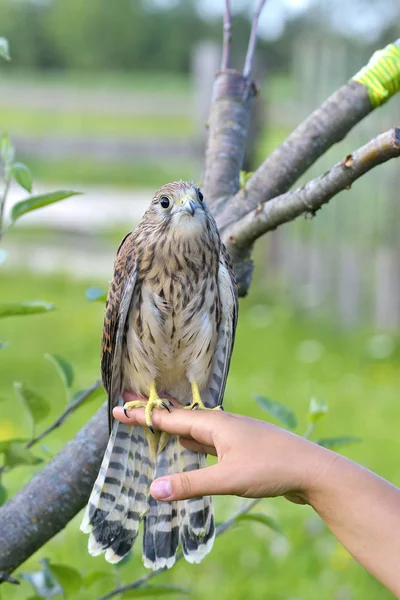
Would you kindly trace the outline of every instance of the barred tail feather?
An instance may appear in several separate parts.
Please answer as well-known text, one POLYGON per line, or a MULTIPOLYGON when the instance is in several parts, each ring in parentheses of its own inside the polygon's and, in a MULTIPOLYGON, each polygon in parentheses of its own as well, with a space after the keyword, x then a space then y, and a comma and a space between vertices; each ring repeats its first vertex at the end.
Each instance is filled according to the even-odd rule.
POLYGON ((129 551, 137 538, 140 522, 148 510, 149 487, 154 475, 154 462, 150 455, 150 450, 145 437, 143 428, 136 426, 129 426, 115 421, 100 471, 89 500, 81 526, 81 530, 86 533, 90 533, 88 547, 90 554, 96 556, 106 551, 106 561, 114 563, 122 559, 129 551))
POLYGON ((126 476, 123 487, 124 497, 127 501, 126 507, 122 519, 122 526, 120 531, 109 548, 106 551, 105 557, 108 562, 113 563, 117 563, 130 551, 138 536, 140 523, 142 521, 149 509, 149 486, 154 477, 154 462, 151 457, 149 446, 145 436, 143 428, 137 427, 131 427, 135 431, 131 438, 131 450, 129 454, 129 459, 131 463, 131 469, 129 475, 126 476))
MULTIPOLYGON (((149 512, 146 516, 144 522, 143 551, 143 561, 145 566, 154 570, 162 568, 171 568, 175 562, 175 557, 179 543, 179 528, 176 502, 158 502, 151 497, 149 499, 149 512)), ((168 436, 168 441, 162 451, 158 453, 157 457, 156 472, 155 477, 157 478, 175 472, 178 461, 177 442, 178 438, 174 436, 168 436)))
MULTIPOLYGON (((210 496, 206 496, 182 501, 178 503, 180 537, 184 556, 187 562, 192 563, 198 563, 211 551, 215 537, 215 527, 212 500, 210 496)), ((206 467, 206 456, 181 447, 180 454, 180 470, 184 472, 206 467)))
POLYGON ((177 550, 180 542, 186 561, 197 564, 212 549, 215 533, 213 510, 210 496, 177 502, 157 502, 150 496, 149 487, 153 479, 169 474, 206 467, 206 457, 181 447, 176 436, 170 436, 165 447, 154 460, 144 429, 138 426, 129 426, 115 421, 99 474, 94 485, 81 525, 81 531, 90 534, 88 546, 90 554, 96 556, 104 552, 106 560, 111 563, 117 563, 129 552, 138 537, 140 522, 144 519, 143 560, 145 566, 152 569, 169 568, 175 563, 177 550))

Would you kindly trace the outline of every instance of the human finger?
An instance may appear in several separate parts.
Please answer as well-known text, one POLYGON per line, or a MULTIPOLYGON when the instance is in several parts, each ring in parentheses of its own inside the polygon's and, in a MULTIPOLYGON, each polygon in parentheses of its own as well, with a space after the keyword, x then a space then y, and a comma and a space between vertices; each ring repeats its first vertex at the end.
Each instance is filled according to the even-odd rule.
MULTIPOLYGON (((213 431, 217 427, 216 423, 227 414, 222 412, 173 409, 169 412, 162 409, 154 409, 152 412, 152 423, 155 428, 169 433, 194 439, 202 444, 209 446, 214 446, 213 435, 213 431)), ((113 409, 113 416, 122 423, 145 426, 145 412, 143 408, 135 408, 128 411, 126 416, 122 407, 117 407, 113 409)))
POLYGON ((212 466, 196 470, 174 474, 169 476, 160 478, 155 480, 150 487, 150 492, 154 499, 161 501, 181 500, 186 499, 209 495, 227 494, 232 493, 232 489, 231 478, 228 474, 228 469, 222 461, 212 466))

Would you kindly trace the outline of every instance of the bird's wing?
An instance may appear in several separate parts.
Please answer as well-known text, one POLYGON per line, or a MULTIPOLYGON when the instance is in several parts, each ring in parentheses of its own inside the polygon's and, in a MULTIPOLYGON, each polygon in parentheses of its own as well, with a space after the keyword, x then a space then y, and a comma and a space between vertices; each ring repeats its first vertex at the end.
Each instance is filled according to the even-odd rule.
POLYGON ((220 303, 220 320, 218 330, 218 338, 207 393, 204 399, 205 404, 209 409, 222 404, 229 367, 233 348, 238 315, 238 298, 236 280, 229 256, 225 247, 221 242, 218 277, 218 287, 220 303))
POLYGON ((112 409, 118 404, 122 391, 122 351, 125 340, 125 325, 132 299, 136 281, 136 271, 137 265, 133 233, 129 233, 123 240, 118 249, 114 267, 114 274, 109 289, 107 297, 103 329, 101 359, 101 366, 103 383, 108 395, 109 419, 110 430, 113 422, 112 409))

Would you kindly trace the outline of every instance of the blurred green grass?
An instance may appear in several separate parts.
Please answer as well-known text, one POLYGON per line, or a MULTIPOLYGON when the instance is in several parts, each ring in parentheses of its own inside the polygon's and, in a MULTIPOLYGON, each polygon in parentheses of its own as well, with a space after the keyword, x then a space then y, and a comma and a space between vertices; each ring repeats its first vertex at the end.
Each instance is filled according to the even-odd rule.
POLYGON ((189 160, 181 161, 166 158, 161 161, 144 161, 138 157, 116 162, 104 162, 88 157, 70 157, 63 159, 45 159, 28 156, 19 156, 20 160, 24 161, 29 167, 33 175, 34 180, 55 184, 68 182, 68 186, 91 185, 103 185, 119 187, 150 187, 155 190, 167 181, 183 179, 189 180, 196 179, 199 168, 189 160))
MULTIPOLYGON (((46 86, 50 88, 66 89, 70 90, 79 89, 108 91, 118 89, 122 91, 150 93, 189 95, 190 91, 190 79, 187 75, 170 72, 161 72, 153 71, 148 73, 141 71, 129 73, 118 70, 97 72, 65 70, 60 71, 52 70, 31 70, 17 69, 11 64, 9 65, 2 63, 0 67, 1 80, 8 84, 25 86, 25 84, 46 86)), ((279 76, 277 85, 282 87, 282 78, 279 76)))
MULTIPOLYGON (((7 132, 11 135, 40 136, 85 136, 94 140, 98 137, 127 139, 142 138, 191 138, 196 142, 196 125, 188 110, 183 114, 169 114, 164 108, 164 103, 173 103, 176 98, 189 104, 193 99, 193 91, 189 77, 159 73, 117 73, 94 74, 46 72, 34 74, 30 72, 5 70, 1 71, 1 82, 4 87, 0 104, 0 132, 7 132), (136 101, 140 100, 145 104, 150 95, 156 101, 160 93, 160 108, 158 114, 141 114, 134 111, 126 114, 119 114, 96 107, 96 102, 88 103, 87 99, 73 108, 65 109, 42 110, 29 104, 29 99, 22 105, 12 102, 15 95, 21 96, 31 86, 39 86, 43 93, 90 90, 95 98, 95 91, 115 93, 132 93, 136 101)), ((117 161, 98 160, 88 156, 42 157, 19 154, 18 159, 24 161, 32 170, 34 179, 54 183, 68 181, 71 185, 88 184, 105 184, 119 186, 160 186, 167 179, 199 179, 201 169, 196 161, 168 156, 152 161, 136 156, 117 161)), ((293 83, 288 76, 276 74, 261 85, 261 94, 266 103, 281 103, 291 97, 293 83)), ((291 132, 287 127, 267 122, 268 128, 259 138, 255 162, 260 163, 291 132)))
MULTIPOLYGON (((256 405, 252 393, 265 395, 294 409, 300 418, 299 433, 303 433, 307 425, 306 414, 310 397, 325 398, 329 405, 329 415, 318 427, 317 436, 355 435, 363 438, 364 443, 346 448, 346 454, 399 485, 400 465, 398 458, 398 439, 400 373, 398 367, 400 356, 399 337, 393 338, 395 350, 391 356, 378 360, 370 356, 371 332, 360 330, 347 334, 326 323, 310 322, 283 305, 259 283, 252 288, 251 297, 241 302, 237 339, 225 400, 226 409, 264 419, 269 417, 256 405)), ((283 500, 262 501, 258 509, 277 518, 288 537, 282 538, 261 525, 242 523, 218 539, 210 556, 200 565, 188 565, 182 561, 169 572, 158 577, 154 582, 188 586, 194 599, 208 598, 217 593, 221 600, 245 598, 274 600, 362 598, 366 600, 384 600, 392 597, 345 552, 308 507, 294 506, 283 500)), ((100 304, 89 304, 85 298, 86 284, 58 276, 47 277, 2 271, 1 301, 39 299, 54 302, 58 310, 46 315, 1 320, 0 339, 11 344, 0 352, 1 397, 0 438, 29 435, 30 423, 14 396, 13 380, 22 381, 41 392, 52 403, 52 413, 41 427, 46 427, 64 408, 65 398, 61 383, 51 364, 43 358, 44 353, 58 353, 71 362, 75 369, 74 390, 88 386, 99 374, 99 347, 103 308, 100 304)), ((70 564, 84 573, 96 570, 115 572, 103 559, 90 557, 86 551, 87 538, 78 531, 81 515, 17 571, 26 572, 40 568, 39 559, 47 556, 54 562, 70 564)), ((45 440, 46 451, 36 447, 35 453, 42 456, 57 452, 96 410, 96 404, 89 404, 76 412, 65 425, 45 440)), ((144 574, 138 546, 133 559, 118 570, 118 575, 124 583, 144 574)), ((20 467, 2 478, 5 484, 13 493, 31 478, 32 468, 20 467)), ((233 498, 216 498, 217 521, 229 516, 243 501, 233 498)), ((22 582, 21 586, 1 589, 2 599, 23 600, 31 595, 28 582, 22 582)), ((98 584, 73 596, 76 600, 92 600, 105 593, 107 587, 98 584)), ((104 287, 105 281, 88 281, 87 285, 95 284, 104 287)))
POLYGON ((8 131, 16 134, 20 133, 36 135, 65 135, 72 136, 76 135, 87 136, 94 138, 102 136, 129 138, 133 136, 142 137, 160 137, 179 138, 193 134, 195 124, 185 115, 149 115, 117 114, 96 112, 95 107, 93 111, 84 110, 65 112, 67 111, 33 109, 21 111, 18 107, 9 106, 1 108, 1 121, 5 124, 8 131))

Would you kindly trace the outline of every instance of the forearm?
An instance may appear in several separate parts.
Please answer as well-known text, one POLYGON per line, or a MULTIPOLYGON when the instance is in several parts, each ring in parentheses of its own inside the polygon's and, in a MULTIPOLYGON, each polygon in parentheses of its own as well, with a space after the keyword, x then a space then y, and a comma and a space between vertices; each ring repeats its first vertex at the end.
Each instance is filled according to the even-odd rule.
POLYGON ((329 462, 329 468, 323 471, 310 493, 309 502, 341 543, 357 561, 386 586, 396 597, 400 598, 400 490, 366 469, 338 455, 336 460, 329 462))
MULTIPOLYGON (((310 504, 316 511, 347 550, 370 572, 400 599, 400 490, 362 467, 305 439, 274 426, 254 419, 222 412, 175 410, 171 412, 154 410, 153 422, 158 429, 181 436, 181 443, 192 450, 218 455, 218 463, 207 468, 189 472, 172 474, 155 481, 149 491, 159 501, 180 500, 204 495, 233 494, 248 497, 269 497, 284 496, 294 502, 310 504)), ((133 409, 127 417, 120 408, 116 408, 113 415, 124 423, 145 425, 144 409, 133 409)))

